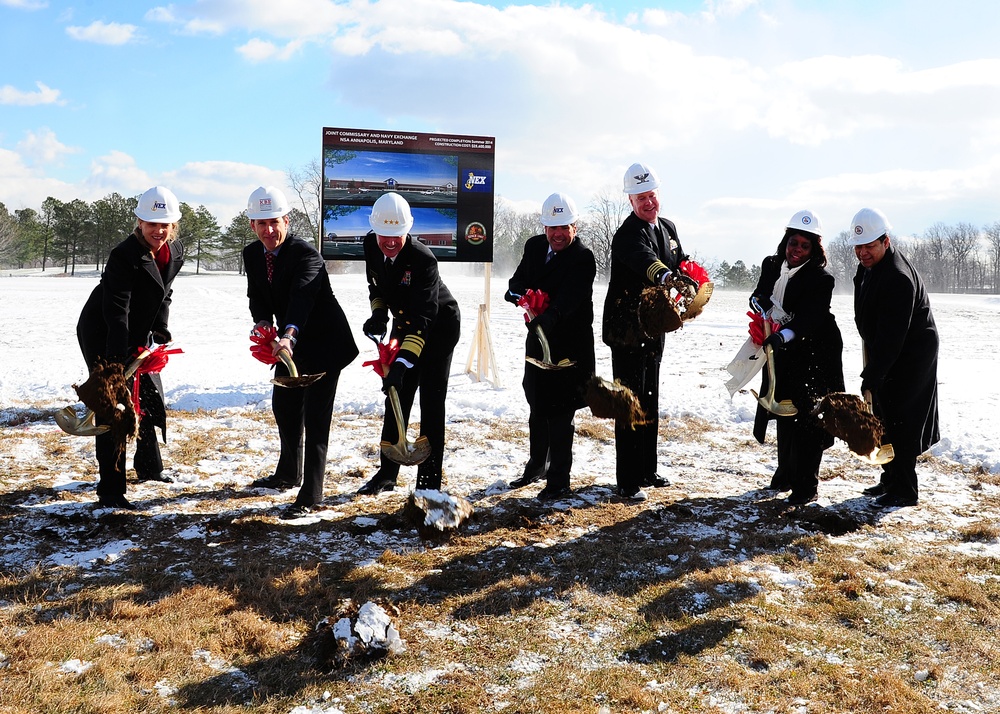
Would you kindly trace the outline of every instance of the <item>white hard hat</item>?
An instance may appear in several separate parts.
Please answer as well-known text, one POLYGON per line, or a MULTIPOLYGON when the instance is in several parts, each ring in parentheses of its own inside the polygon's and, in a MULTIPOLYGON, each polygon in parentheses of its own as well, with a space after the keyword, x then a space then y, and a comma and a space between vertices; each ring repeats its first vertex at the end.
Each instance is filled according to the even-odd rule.
POLYGON ((625 193, 631 195, 641 194, 658 188, 660 184, 657 174, 652 168, 645 164, 641 163, 635 163, 626 170, 623 181, 625 193))
POLYGON ((156 186, 144 192, 140 197, 134 213, 138 218, 146 222, 163 223, 174 223, 180 220, 181 214, 179 202, 176 196, 168 188, 161 186, 156 186))
POLYGON ((540 221, 542 225, 547 227, 566 226, 576 223, 578 216, 577 208, 574 202, 568 195, 556 192, 550 195, 544 202, 542 206, 540 221))
POLYGON ((284 216, 290 212, 291 208, 283 192, 274 186, 260 186, 252 192, 248 200, 247 215, 249 219, 254 220, 276 218, 284 216))
POLYGON ((819 217, 811 211, 807 210, 803 210, 794 214, 788 222, 785 228, 806 232, 817 235, 822 236, 823 230, 821 221, 819 217))
POLYGON ((864 245, 876 240, 891 231, 892 227, 885 215, 877 209, 863 208, 852 218, 850 242, 854 246, 864 245))
POLYGON ((369 220, 370 225, 376 235, 400 237, 407 235, 413 224, 413 217, 408 203, 402 196, 394 192, 389 192, 384 194, 375 201, 369 220))

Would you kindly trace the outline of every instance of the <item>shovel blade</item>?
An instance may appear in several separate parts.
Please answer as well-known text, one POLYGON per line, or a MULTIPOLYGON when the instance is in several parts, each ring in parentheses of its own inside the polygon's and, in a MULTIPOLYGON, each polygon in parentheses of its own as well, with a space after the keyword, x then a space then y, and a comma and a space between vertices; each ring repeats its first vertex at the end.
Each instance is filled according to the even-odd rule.
POLYGON ((424 462, 431 455, 431 446, 426 436, 419 436, 416 441, 411 443, 402 439, 398 444, 385 441, 380 442, 381 453, 392 462, 405 466, 418 465, 424 462))
POLYGON ((750 390, 753 395, 764 409, 777 416, 795 416, 798 412, 797 407, 789 400, 784 400, 780 401, 767 399, 759 396, 756 391, 750 390))
POLYGON ((890 444, 884 444, 877 447, 868 455, 864 455, 854 454, 857 458, 866 463, 872 465, 882 465, 888 463, 894 459, 894 447, 890 444))
POLYGON ((82 436, 96 436, 104 433, 108 431, 110 427, 106 425, 96 425, 94 422, 94 413, 90 411, 82 418, 78 417, 72 406, 67 406, 55 413, 54 418, 58 426, 65 432, 71 435, 82 436))
POLYGON ((574 366, 577 362, 566 359, 562 360, 558 363, 547 362, 534 357, 526 356, 525 361, 544 370, 562 370, 574 366))
POLYGON ((325 376, 325 372, 316 374, 295 376, 282 376, 271 378, 271 383, 281 387, 292 388, 301 388, 306 387, 318 381, 325 376))

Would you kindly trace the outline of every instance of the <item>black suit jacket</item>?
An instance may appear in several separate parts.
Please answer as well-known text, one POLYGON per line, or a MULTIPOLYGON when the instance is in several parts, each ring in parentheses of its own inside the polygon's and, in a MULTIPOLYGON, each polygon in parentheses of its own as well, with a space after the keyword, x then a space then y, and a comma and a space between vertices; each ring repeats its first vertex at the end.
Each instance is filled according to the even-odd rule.
POLYGON ((436 258, 426 246, 409 236, 391 266, 387 265, 385 256, 378 247, 376 235, 371 231, 365 236, 364 249, 370 304, 373 312, 386 311, 394 318, 389 339, 396 339, 401 348, 398 356, 416 365, 424 351, 441 348, 450 353, 458 339, 460 328, 460 314, 458 303, 440 277, 436 258))
MULTIPOLYGON (((536 235, 526 242, 521 260, 508 284, 510 292, 523 296, 528 289, 545 291, 551 299, 546 313, 551 313, 550 323, 545 329, 545 335, 550 347, 552 360, 570 359, 577 363, 573 368, 539 374, 541 370, 527 362, 525 366, 524 387, 529 403, 540 406, 579 408, 583 406, 583 396, 586 380, 595 370, 595 343, 593 329, 593 284, 596 274, 594 254, 578 238, 546 262, 549 245, 545 235, 536 235)), ((529 329, 525 345, 526 355, 542 358, 541 345, 535 333, 529 329)))
POLYGON ((665 271, 676 272, 680 262, 687 259, 679 240, 675 225, 665 218, 658 217, 657 222, 663 236, 663 244, 656 240, 651 226, 633 212, 625 220, 612 239, 612 262, 608 291, 604 307, 602 336, 604 343, 613 349, 619 348, 636 351, 662 353, 664 339, 662 335, 655 338, 647 337, 639 325, 638 310, 642 290, 657 283, 665 271))
POLYGON ((344 312, 334 296, 324 261, 314 247, 306 241, 290 236, 281 245, 276 256, 273 280, 268 283, 264 247, 259 240, 244 247, 243 259, 247 277, 250 312, 255 322, 266 321, 275 322, 280 337, 287 325, 295 325, 299 330, 293 352, 294 361, 301 374, 343 369, 358 355, 359 351, 344 312))

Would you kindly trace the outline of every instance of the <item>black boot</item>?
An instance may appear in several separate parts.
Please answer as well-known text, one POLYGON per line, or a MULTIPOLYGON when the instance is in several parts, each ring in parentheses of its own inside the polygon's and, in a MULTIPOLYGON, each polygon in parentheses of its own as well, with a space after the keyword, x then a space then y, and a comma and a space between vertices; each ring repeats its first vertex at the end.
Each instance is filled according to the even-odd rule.
POLYGON ((397 484, 396 473, 388 473, 381 468, 372 478, 357 491, 357 495, 376 495, 382 492, 394 490, 397 484))

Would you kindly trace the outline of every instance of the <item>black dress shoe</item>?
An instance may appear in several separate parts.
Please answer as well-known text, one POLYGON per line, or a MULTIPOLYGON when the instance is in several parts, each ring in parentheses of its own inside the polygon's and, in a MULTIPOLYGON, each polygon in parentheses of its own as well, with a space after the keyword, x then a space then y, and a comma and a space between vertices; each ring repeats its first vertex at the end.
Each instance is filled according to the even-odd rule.
POLYGON ((277 479, 274 475, 263 478, 260 478, 252 482, 250 488, 268 488, 282 491, 297 487, 301 485, 281 479, 277 479))
POLYGON ((315 506, 300 504, 293 504, 282 512, 280 518, 283 520, 292 520, 303 517, 315 512, 317 510, 315 506))
POLYGON ((108 496, 99 498, 98 503, 99 507, 120 509, 129 510, 137 510, 137 507, 129 502, 123 494, 118 496, 108 496))
POLYGON ((637 487, 629 488, 618 487, 615 494, 618 499, 628 502, 635 503, 646 501, 648 498, 648 494, 640 488, 637 487))
POLYGON ((791 484, 781 477, 777 475, 774 475, 765 490, 770 490, 780 492, 788 491, 792 488, 791 484))
POLYGON ((541 500, 556 500, 558 499, 572 496, 573 492, 569 486, 563 485, 548 484, 537 494, 537 498, 541 500))
POLYGON ((654 487, 654 488, 670 486, 670 482, 666 479, 655 473, 650 476, 645 477, 642 481, 641 485, 644 487, 654 487))
POLYGON ((520 488, 531 484, 540 480, 545 476, 544 471, 526 471, 521 477, 510 482, 509 488, 514 489, 520 488))
POLYGON ((805 492, 796 493, 794 490, 786 500, 789 505, 803 505, 816 500, 817 496, 817 491, 805 492))
POLYGON ((887 492, 884 483, 879 483, 875 485, 864 489, 862 493, 866 496, 875 497, 883 495, 887 492))
POLYGON ((377 474, 356 492, 359 495, 376 495, 382 492, 395 490, 396 484, 396 477, 387 477, 377 474))
POLYGON ((143 482, 151 481, 165 483, 174 483, 174 479, 161 473, 159 473, 152 475, 137 475, 138 481, 143 482))
POLYGON ((870 502, 870 507, 874 509, 884 509, 906 507, 915 506, 918 501, 916 498, 905 498, 896 494, 886 493, 870 502))

